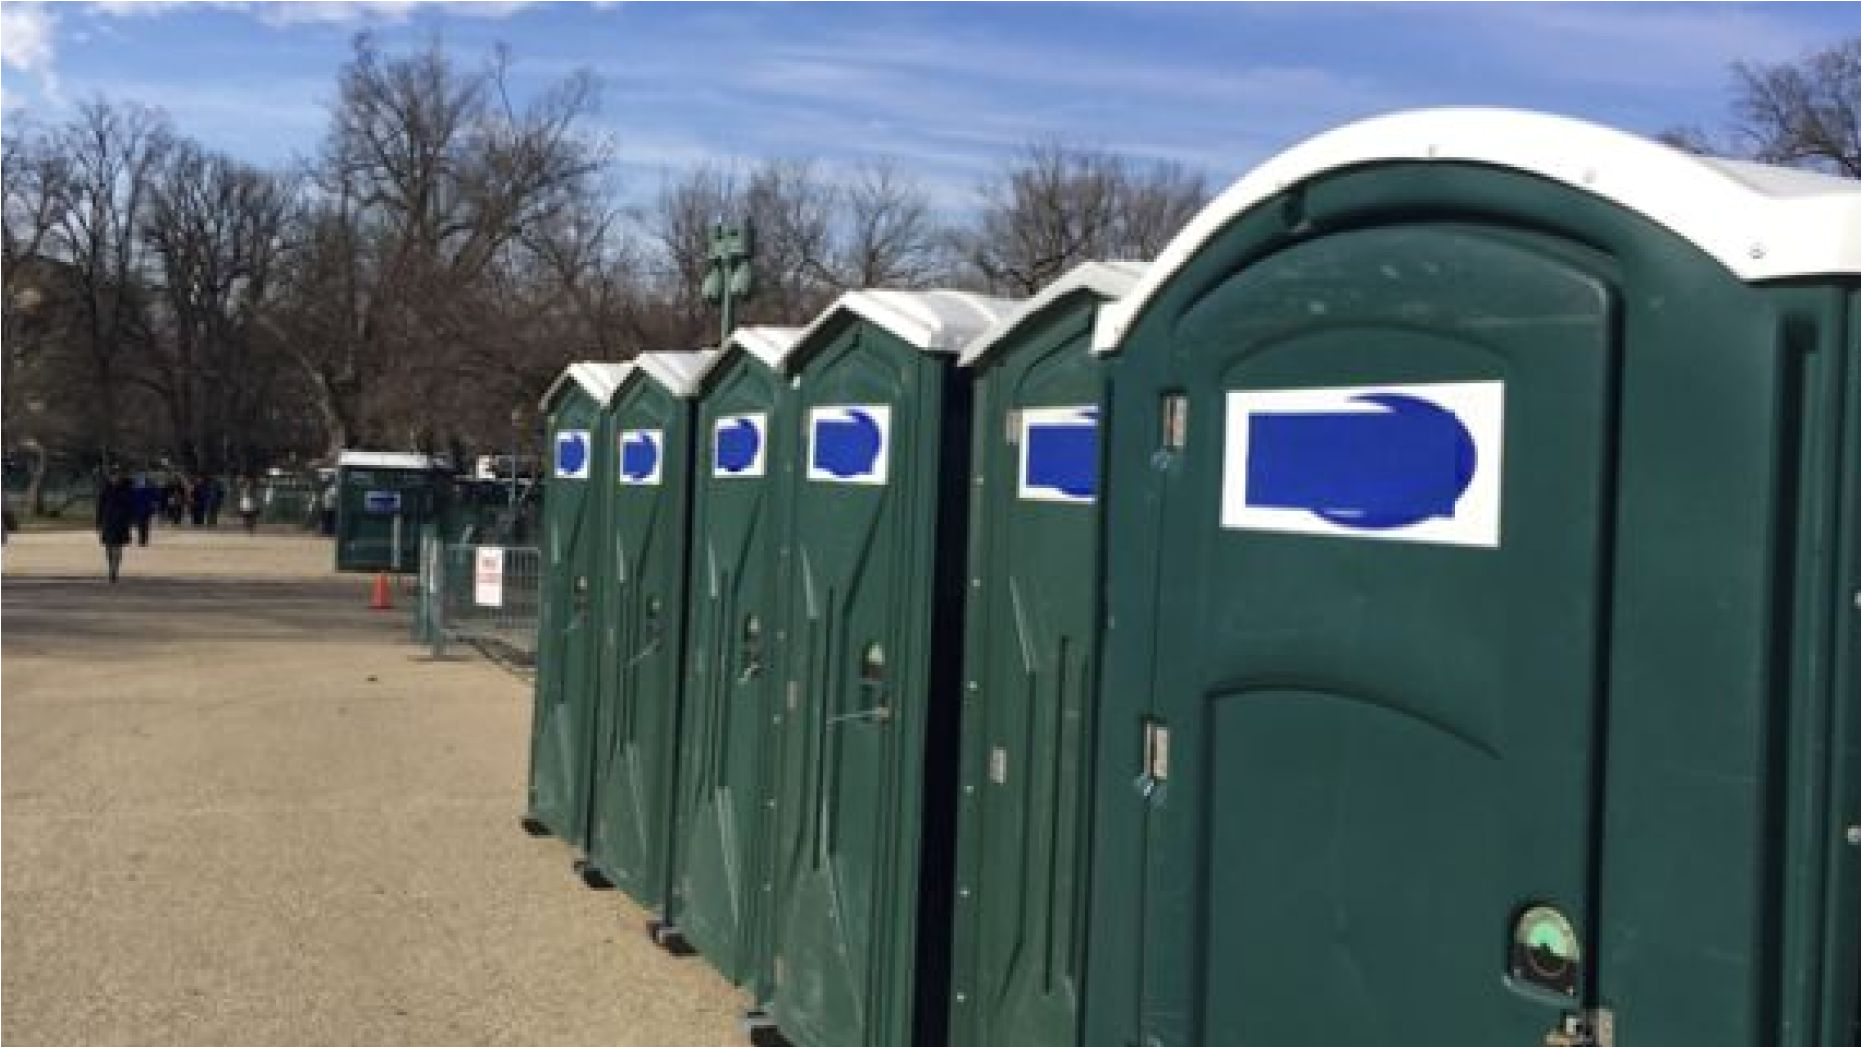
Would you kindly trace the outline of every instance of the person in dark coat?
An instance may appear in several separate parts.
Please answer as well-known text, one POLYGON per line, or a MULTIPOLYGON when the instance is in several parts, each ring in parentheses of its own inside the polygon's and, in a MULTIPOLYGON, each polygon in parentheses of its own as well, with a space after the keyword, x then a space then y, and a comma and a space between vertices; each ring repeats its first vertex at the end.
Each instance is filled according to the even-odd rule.
POLYGON ((105 550, 109 582, 115 584, 118 580, 124 546, 128 544, 137 513, 137 495, 128 478, 114 468, 97 496, 96 523, 100 541, 105 550))
POLYGON ((196 474, 192 479, 188 494, 189 500, 189 519, 192 526, 198 528, 205 526, 207 521, 209 490, 207 478, 203 475, 196 474))
POLYGON ((226 498, 226 488, 219 476, 209 476, 206 480, 207 491, 205 512, 206 516, 205 524, 209 527, 217 527, 220 513, 226 498))
POLYGON ((148 546, 152 521, 157 511, 157 505, 161 497, 160 489, 156 487, 146 474, 138 474, 133 485, 135 500, 135 530, 137 546, 148 546))

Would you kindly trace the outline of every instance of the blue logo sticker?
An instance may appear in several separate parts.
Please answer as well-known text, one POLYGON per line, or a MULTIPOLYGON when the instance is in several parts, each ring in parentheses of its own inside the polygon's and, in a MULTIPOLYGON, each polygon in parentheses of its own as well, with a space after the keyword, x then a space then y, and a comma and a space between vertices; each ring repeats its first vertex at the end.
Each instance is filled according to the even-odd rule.
POLYGON ((557 434, 556 445, 555 474, 558 478, 573 479, 584 479, 588 476, 589 462, 589 432, 585 430, 565 430, 557 434))
POLYGON ((890 420, 890 407, 883 405, 821 407, 812 409, 810 479, 884 485, 887 479, 885 454, 890 420))
POLYGON ((642 429, 623 431, 620 438, 620 479, 623 484, 650 485, 659 484, 662 458, 662 438, 659 430, 642 429))
POLYGON ((763 441, 760 414, 720 418, 717 423, 714 456, 714 476, 758 476, 763 473, 761 468, 763 441))
POLYGON ((1228 390, 1224 397, 1221 528, 1234 530, 1491 548, 1502 546, 1506 386, 1500 379, 1425 383, 1228 390))
POLYGON ((1091 503, 1096 497, 1099 468, 1098 411, 1092 407, 1024 408, 1021 421, 1022 464, 1019 497, 1028 500, 1091 503))
POLYGON ((365 511, 372 514, 392 514, 400 512, 402 503, 400 491, 369 490, 365 494, 364 501, 365 511))
POLYGON ((1255 413, 1249 420, 1247 483, 1248 507, 1304 510, 1340 527, 1369 530, 1401 529, 1434 518, 1452 518, 1477 469, 1474 438, 1453 412, 1427 400, 1394 392, 1353 396, 1352 402, 1377 405, 1382 411, 1255 413))

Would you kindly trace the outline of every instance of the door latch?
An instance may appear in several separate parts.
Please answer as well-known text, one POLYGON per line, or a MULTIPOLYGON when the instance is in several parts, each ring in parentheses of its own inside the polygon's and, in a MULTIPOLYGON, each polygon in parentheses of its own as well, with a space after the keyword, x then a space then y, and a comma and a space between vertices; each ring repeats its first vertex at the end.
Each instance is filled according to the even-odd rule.
POLYGON ((1567 1013, 1562 1016, 1558 1027, 1546 1034, 1543 1044, 1559 1048, 1566 1046, 1614 1046, 1614 1012, 1607 1008, 1596 1008, 1567 1013))
POLYGON ((1186 447, 1189 402, 1186 393, 1173 392, 1163 395, 1160 409, 1161 423, 1160 446, 1165 452, 1180 452, 1186 447))
POLYGON ((1151 799, 1169 777, 1169 727, 1156 718, 1147 718, 1143 724, 1142 755, 1142 769, 1136 785, 1141 796, 1151 799))

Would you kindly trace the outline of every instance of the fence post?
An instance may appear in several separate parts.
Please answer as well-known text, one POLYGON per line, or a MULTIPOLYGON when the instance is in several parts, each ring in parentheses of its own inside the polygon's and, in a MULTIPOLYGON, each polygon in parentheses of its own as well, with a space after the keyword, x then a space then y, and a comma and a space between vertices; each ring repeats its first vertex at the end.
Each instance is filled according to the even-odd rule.
POLYGON ((429 577, 430 601, 431 610, 429 626, 430 655, 435 660, 444 658, 447 627, 447 588, 446 581, 450 566, 447 547, 443 537, 435 534, 432 544, 432 557, 434 568, 429 577))
POLYGON ((391 563, 390 572, 397 580, 396 588, 401 589, 397 582, 402 576, 402 516, 398 507, 391 523, 391 563))
POLYGON ((412 628, 414 643, 424 643, 430 640, 432 607, 430 598, 431 592, 433 562, 431 546, 434 540, 431 523, 423 525, 420 533, 417 557, 417 572, 416 581, 417 589, 415 611, 412 628))

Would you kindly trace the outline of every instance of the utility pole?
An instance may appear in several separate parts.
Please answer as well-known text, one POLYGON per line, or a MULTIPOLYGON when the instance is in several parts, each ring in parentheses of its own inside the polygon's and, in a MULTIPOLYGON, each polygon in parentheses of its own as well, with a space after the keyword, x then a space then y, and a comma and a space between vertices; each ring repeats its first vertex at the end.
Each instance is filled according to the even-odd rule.
POLYGON ((737 227, 720 222, 713 226, 707 257, 710 263, 701 289, 704 300, 720 306, 720 328, 719 349, 727 341, 733 328, 735 301, 750 299, 754 293, 754 280, 751 262, 754 252, 754 234, 752 226, 747 220, 737 227))

